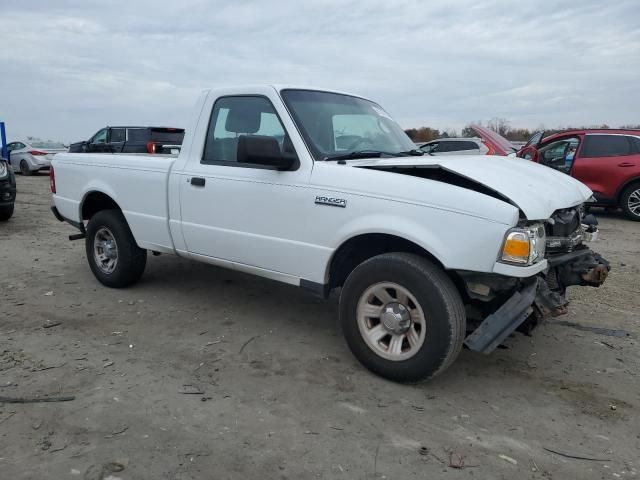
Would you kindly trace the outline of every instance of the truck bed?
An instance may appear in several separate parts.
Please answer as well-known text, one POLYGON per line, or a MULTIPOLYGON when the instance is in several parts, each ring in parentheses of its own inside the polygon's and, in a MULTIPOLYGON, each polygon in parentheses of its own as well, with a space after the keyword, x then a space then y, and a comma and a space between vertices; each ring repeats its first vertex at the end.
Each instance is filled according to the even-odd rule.
POLYGON ((168 225, 168 183, 169 173, 176 158, 176 155, 63 153, 56 156, 56 193, 54 197, 55 203, 61 215, 71 221, 81 223, 83 218, 80 206, 87 195, 93 192, 103 192, 113 198, 117 198, 124 215, 140 247, 152 250, 174 252, 168 225))

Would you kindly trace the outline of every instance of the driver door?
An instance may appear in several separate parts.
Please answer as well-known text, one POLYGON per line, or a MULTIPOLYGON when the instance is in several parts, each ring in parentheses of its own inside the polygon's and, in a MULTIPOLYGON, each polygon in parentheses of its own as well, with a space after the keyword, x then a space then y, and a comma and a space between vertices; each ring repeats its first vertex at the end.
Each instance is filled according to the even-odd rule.
POLYGON ((267 166, 239 162, 240 155, 241 136, 261 136, 275 139, 283 153, 296 154, 278 114, 268 97, 256 95, 219 97, 209 111, 209 119, 203 149, 191 152, 180 182, 181 212, 182 231, 188 252, 199 259, 247 271, 260 268, 261 275, 295 284, 302 277, 314 246, 301 241, 308 228, 306 224, 314 206, 305 187, 308 183, 311 165, 300 162, 289 170, 283 171, 267 166))
POLYGON ((567 174, 570 174, 580 142, 579 137, 575 136, 564 137, 556 140, 542 147, 538 151, 538 162, 544 165, 567 174))
POLYGON ((108 129, 104 128, 97 132, 88 142, 86 152, 105 152, 107 143, 107 133, 108 129))
POLYGON ((534 134, 522 148, 518 151, 517 156, 526 159, 538 162, 538 154, 537 150, 539 147, 544 137, 545 131, 539 131, 534 134))

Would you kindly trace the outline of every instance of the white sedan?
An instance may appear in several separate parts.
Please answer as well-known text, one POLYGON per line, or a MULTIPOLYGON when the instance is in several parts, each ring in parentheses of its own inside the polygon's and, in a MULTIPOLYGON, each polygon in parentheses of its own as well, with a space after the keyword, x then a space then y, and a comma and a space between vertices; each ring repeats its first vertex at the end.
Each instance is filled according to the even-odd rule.
POLYGON ((58 153, 65 152, 69 150, 61 143, 57 142, 33 140, 34 141, 17 141, 8 144, 9 161, 15 171, 19 171, 24 175, 31 175, 35 172, 49 169, 53 158, 58 153))

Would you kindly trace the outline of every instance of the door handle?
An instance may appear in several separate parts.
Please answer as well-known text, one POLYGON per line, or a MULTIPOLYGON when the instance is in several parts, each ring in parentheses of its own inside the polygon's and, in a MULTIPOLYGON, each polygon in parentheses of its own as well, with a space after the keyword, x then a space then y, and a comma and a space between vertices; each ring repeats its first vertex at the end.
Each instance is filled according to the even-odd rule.
POLYGON ((205 178, 199 177, 192 177, 190 181, 191 185, 201 187, 205 186, 205 178))
POLYGON ((619 167, 631 167, 635 166, 635 163, 625 162, 623 162, 618 164, 619 167))

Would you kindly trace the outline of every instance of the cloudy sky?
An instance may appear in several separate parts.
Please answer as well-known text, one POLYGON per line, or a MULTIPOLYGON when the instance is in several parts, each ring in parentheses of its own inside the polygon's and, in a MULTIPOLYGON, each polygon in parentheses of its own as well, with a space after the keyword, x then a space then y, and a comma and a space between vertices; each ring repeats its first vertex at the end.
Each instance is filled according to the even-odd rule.
POLYGON ((0 119, 6 122, 10 139, 29 135, 69 142, 85 139, 103 125, 128 124, 184 126, 199 90, 212 86, 264 83, 302 84, 340 89, 362 94, 379 102, 406 128, 427 125, 438 128, 459 128, 469 122, 504 116, 512 126, 531 127, 606 123, 613 126, 640 122, 640 9, 637 0, 609 2, 584 0, 573 2, 551 0, 531 2, 464 0, 453 1, 346 1, 328 0, 286 1, 232 1, 70 0, 0 0, 0 119))

